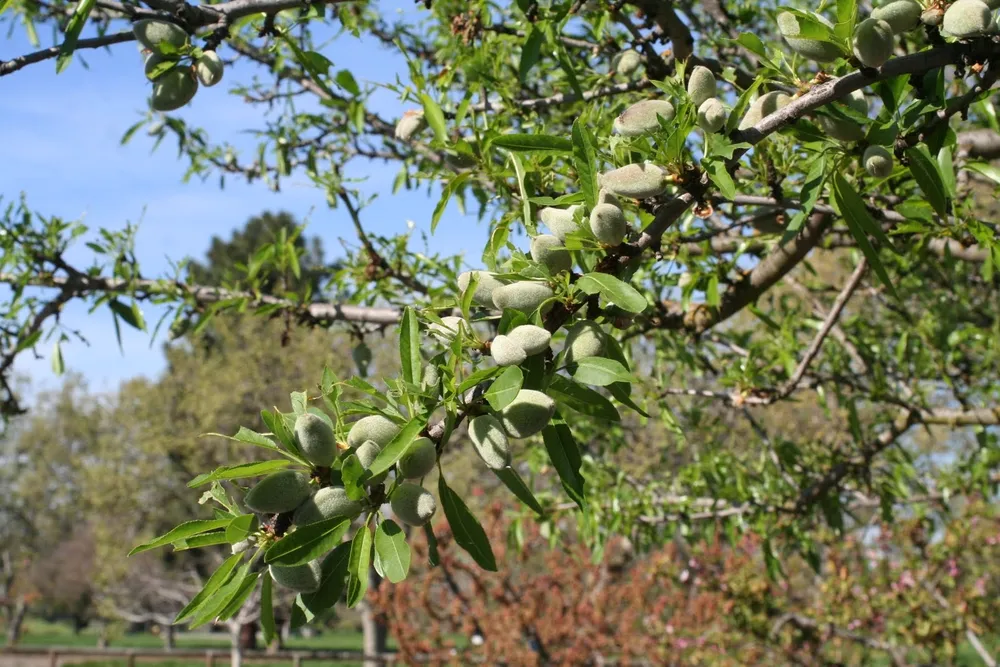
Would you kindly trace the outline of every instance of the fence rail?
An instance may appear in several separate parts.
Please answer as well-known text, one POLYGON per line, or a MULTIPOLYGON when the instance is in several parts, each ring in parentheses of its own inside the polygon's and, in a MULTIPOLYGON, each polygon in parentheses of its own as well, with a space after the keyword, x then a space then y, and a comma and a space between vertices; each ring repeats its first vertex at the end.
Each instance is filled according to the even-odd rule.
MULTIPOLYGON (((60 667, 60 659, 73 658, 108 658, 126 661, 126 667, 135 667, 138 661, 175 659, 204 660, 206 667, 221 666, 229 661, 232 652, 227 649, 154 649, 102 648, 78 647, 8 647, 0 649, 0 659, 6 656, 47 657, 49 667, 60 667)), ((242 662, 291 662, 293 667, 300 667, 305 663, 313 661, 340 662, 365 662, 385 665, 394 663, 397 658, 395 653, 367 655, 360 651, 338 650, 283 650, 272 652, 257 650, 241 652, 242 662)))

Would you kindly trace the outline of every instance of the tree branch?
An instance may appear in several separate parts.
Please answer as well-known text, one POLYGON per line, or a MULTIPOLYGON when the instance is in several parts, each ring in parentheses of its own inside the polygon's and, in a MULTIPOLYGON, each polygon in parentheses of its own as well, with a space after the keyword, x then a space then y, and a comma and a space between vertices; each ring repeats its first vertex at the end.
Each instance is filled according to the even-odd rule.
MULTIPOLYGON (((62 45, 51 47, 17 57, 7 61, 0 61, 0 77, 8 75, 21 69, 28 65, 56 57, 60 54, 62 45)), ((103 48, 111 45, 135 40, 134 34, 129 30, 113 34, 92 38, 78 40, 74 50, 103 48)))

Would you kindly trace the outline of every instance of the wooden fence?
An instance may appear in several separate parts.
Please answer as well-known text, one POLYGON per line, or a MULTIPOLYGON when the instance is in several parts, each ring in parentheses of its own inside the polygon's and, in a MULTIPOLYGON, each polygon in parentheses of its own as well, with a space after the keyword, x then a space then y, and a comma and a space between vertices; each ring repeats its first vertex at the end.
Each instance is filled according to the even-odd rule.
MULTIPOLYGON (((0 665, 4 662, 3 658, 8 656, 16 659, 22 657, 30 659, 36 664, 47 658, 48 667, 59 667, 69 659, 83 660, 102 659, 124 660, 126 667, 136 667, 137 662, 153 660, 203 660, 206 667, 221 667, 230 662, 231 651, 227 649, 141 649, 73 647, 10 647, 0 649, 0 665)), ((269 653, 265 651, 241 651, 242 662, 292 663, 292 667, 301 667, 305 663, 316 661, 335 662, 366 662, 387 665, 396 663, 396 653, 387 653, 370 656, 358 651, 315 650, 311 651, 293 650, 284 650, 269 653)))

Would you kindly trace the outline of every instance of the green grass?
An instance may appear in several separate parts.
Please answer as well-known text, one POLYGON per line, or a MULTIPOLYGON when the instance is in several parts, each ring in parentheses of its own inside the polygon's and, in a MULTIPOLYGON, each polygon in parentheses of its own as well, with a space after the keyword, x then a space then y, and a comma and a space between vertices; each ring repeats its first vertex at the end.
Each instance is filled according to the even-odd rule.
MULTIPOLYGON (((50 623, 36 619, 26 621, 19 647, 97 647, 99 632, 94 628, 86 628, 76 635, 68 625, 61 623, 50 623)), ((292 637, 286 644, 286 649, 315 650, 362 650, 362 636, 360 632, 348 630, 324 630, 317 637, 292 637)), ((229 650, 230 638, 227 632, 213 633, 199 632, 176 632, 175 644, 178 649, 216 649, 229 650)), ((113 634, 108 645, 119 648, 158 649, 163 647, 162 637, 151 633, 113 634)), ((390 639, 389 647, 395 647, 390 639)))

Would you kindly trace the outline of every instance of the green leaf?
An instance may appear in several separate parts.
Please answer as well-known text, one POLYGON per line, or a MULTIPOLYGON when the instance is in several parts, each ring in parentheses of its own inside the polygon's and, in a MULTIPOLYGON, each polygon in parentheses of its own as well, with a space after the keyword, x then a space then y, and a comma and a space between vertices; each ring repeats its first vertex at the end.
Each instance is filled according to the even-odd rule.
POLYGON ((158 538, 134 547, 127 555, 130 556, 173 543, 191 536, 225 527, 230 523, 230 519, 196 520, 182 523, 158 538))
POLYGON ((845 220, 852 235, 875 272, 894 298, 898 298, 890 279, 876 251, 869 240, 866 231, 868 224, 864 219, 866 215, 870 221, 870 216, 857 194, 850 185, 839 173, 834 173, 833 190, 835 200, 845 220))
POLYGON ((241 426, 236 435, 232 436, 219 433, 209 433, 203 434, 203 437, 211 436, 218 437, 253 445, 267 449, 287 455, 276 443, 266 436, 241 426))
POLYGON ((574 502, 582 509, 586 508, 584 488, 584 479, 580 473, 581 461, 579 450, 570 430, 561 417, 557 416, 543 430, 543 440, 550 459, 560 478, 563 488, 574 502))
POLYGON ((380 560, 384 577, 393 583, 398 583, 406 579, 409 570, 411 557, 410 549, 402 530, 393 520, 384 520, 377 527, 374 539, 374 546, 380 560))
POLYGON ((112 299, 107 303, 114 313, 134 328, 141 331, 145 331, 146 325, 140 309, 134 300, 131 306, 127 306, 116 299, 112 299))
POLYGON ((493 146, 516 152, 553 152, 570 154, 573 150, 573 142, 565 138, 551 135, 529 134, 505 134, 494 138, 492 142, 493 146))
POLYGON ((180 540, 171 544, 174 551, 180 551, 222 544, 230 544, 225 531, 212 531, 214 532, 205 533, 180 540))
POLYGON ((766 79, 762 76, 758 76, 750 86, 739 96, 730 113, 726 123, 726 130, 727 134, 736 130, 756 92, 763 84, 766 79))
POLYGON ((630 285, 606 273, 595 272, 586 274, 575 283, 576 287, 587 294, 600 294, 608 301, 632 313, 640 313, 644 311, 647 305, 646 298, 630 285))
MULTIPOLYGON (((56 69, 57 74, 61 73, 69 64, 80 35, 96 3, 96 0, 80 0, 66 28, 64 41, 61 45, 59 54, 57 58, 56 69)), ((1 14, 3 8, 0 8, 1 14)))
POLYGON ((265 572, 248 572, 235 590, 227 603, 217 614, 215 618, 219 621, 224 621, 231 618, 240 611, 246 601, 252 593, 261 574, 266 578, 270 578, 269 574, 265 572))
POLYGON ((539 59, 541 46, 544 42, 544 33, 536 28, 532 27, 522 47, 518 70, 519 81, 524 83, 528 74, 537 63, 539 59))
POLYGON ((272 591, 273 582, 270 575, 266 574, 262 578, 260 621, 263 637, 264 646, 269 647, 276 635, 276 629, 274 617, 272 591))
POLYGON ((821 155, 816 159, 812 161, 803 183, 799 196, 801 208, 790 221, 779 243, 783 246, 795 237, 805 220, 812 212, 819 198, 822 194, 826 178, 826 155, 821 155))
POLYGON ((770 57, 764 44, 756 34, 752 33, 742 33, 734 40, 773 68, 770 57))
POLYGON ((369 467, 372 478, 383 472, 389 470, 407 450, 412 442, 416 439, 426 425, 426 417, 419 417, 413 419, 403 427, 399 433, 384 447, 369 467))
POLYGON ((187 487, 194 488, 217 480, 234 479, 239 479, 260 476, 288 467, 292 463, 288 460, 275 460, 261 461, 221 467, 210 473, 204 473, 188 482, 187 487))
POLYGON ((858 11, 857 0, 837 0, 836 6, 837 12, 837 22, 835 28, 835 36, 841 41, 846 42, 851 38, 854 32, 858 11))
POLYGON ((723 198, 731 201, 737 194, 736 186, 729 172, 726 167, 725 162, 721 160, 703 160, 701 164, 709 178, 719 191, 723 198))
POLYGON ((189 630, 196 628, 215 619, 241 591, 243 585, 248 576, 256 577, 256 575, 249 572, 250 562, 243 564, 237 572, 208 599, 201 606, 198 611, 188 623, 189 630))
POLYGON ((479 566, 488 571, 497 571, 496 561, 488 539, 481 525, 457 494, 449 488, 443 476, 440 476, 438 486, 440 500, 454 537, 457 544, 469 553, 479 566))
POLYGON ((352 73, 349 70, 343 69, 338 71, 334 79, 337 84, 352 96, 356 97, 360 95, 361 91, 352 73))
POLYGON ((307 610, 314 614, 318 614, 334 606, 338 602, 346 587, 350 557, 353 542, 344 542, 338 546, 325 557, 321 566, 320 588, 312 593, 302 594, 301 599, 307 610))
POLYGON ((591 209, 596 205, 599 188, 597 169, 597 158, 595 140, 591 132, 587 128, 582 118, 577 118, 574 122, 572 128, 573 158, 573 166, 577 173, 577 183, 584 196, 587 209, 591 209))
POLYGON ((428 95, 423 92, 420 96, 424 111, 424 116, 434 133, 436 138, 443 143, 447 143, 448 138, 444 114, 437 102, 428 95))
POLYGON ((58 376, 61 376, 64 372, 64 362, 61 350, 61 341, 58 341, 54 344, 51 363, 53 372, 58 376))
POLYGON ((420 335, 419 324, 415 312, 407 306, 402 314, 399 337, 399 349, 403 378, 407 383, 416 384, 420 382, 421 376, 422 359, 420 349, 420 335))
POLYGON ((353 608, 364 599, 368 584, 368 570, 371 562, 372 538, 370 527, 366 523, 359 528, 352 541, 349 559, 347 589, 347 608, 353 608))
POLYGON ((189 618, 213 597, 214 593, 220 589, 230 578, 233 572, 243 558, 243 553, 232 555, 224 561, 208 580, 202 589, 177 615, 174 620, 175 625, 180 623, 189 618))
POLYGON ((502 469, 493 471, 496 475, 511 492, 522 502, 540 516, 544 515, 544 510, 527 485, 516 470, 510 466, 502 469))
POLYGON ((536 227, 532 218, 528 194, 525 184, 526 172, 521 158, 514 152, 508 151, 509 158, 514 168, 518 186, 519 195, 522 202, 522 216, 525 227, 530 233, 534 233, 536 227))
POLYGON ((460 383, 456 390, 456 393, 463 394, 473 387, 501 373, 505 368, 497 366, 491 366, 491 367, 480 369, 469 375, 464 381, 460 383))
POLYGON ((265 563, 286 566, 300 565, 312 561, 333 549, 339 543, 350 528, 351 518, 336 516, 299 527, 292 532, 284 536, 268 548, 264 555, 265 563))
POLYGON ((946 191, 946 195, 953 199, 957 193, 957 185, 952 155, 951 147, 945 146, 938 151, 937 161, 946 191))
POLYGON ((553 375, 546 393, 558 402, 581 414, 609 421, 620 421, 620 416, 617 409, 605 396, 590 388, 579 384, 560 375, 553 375))
POLYGON ((929 155, 923 146, 917 146, 906 149, 905 153, 910 171, 924 195, 935 210, 942 217, 948 217, 948 200, 944 183, 936 162, 929 155))
POLYGON ((485 397, 493 409, 498 411, 501 410, 514 400, 517 394, 521 389, 523 382, 523 374, 520 368, 516 366, 510 366, 497 378, 486 392, 485 397))
POLYGON ((964 168, 977 173, 991 180, 996 184, 1000 185, 1000 168, 991 164, 983 162, 967 162, 964 166, 964 168))
POLYGON ((442 194, 432 214, 431 223, 431 233, 433 234, 450 200, 455 193, 471 176, 473 172, 464 172, 457 175, 447 183, 442 190, 442 194))
POLYGON ((236 517, 227 527, 225 533, 227 541, 232 544, 244 540, 258 529, 259 523, 258 517, 253 514, 247 514, 236 517))
POLYGON ((598 386, 606 386, 616 382, 634 382, 635 380, 625 367, 619 361, 600 357, 587 357, 567 366, 567 369, 577 381, 587 384, 598 386))

